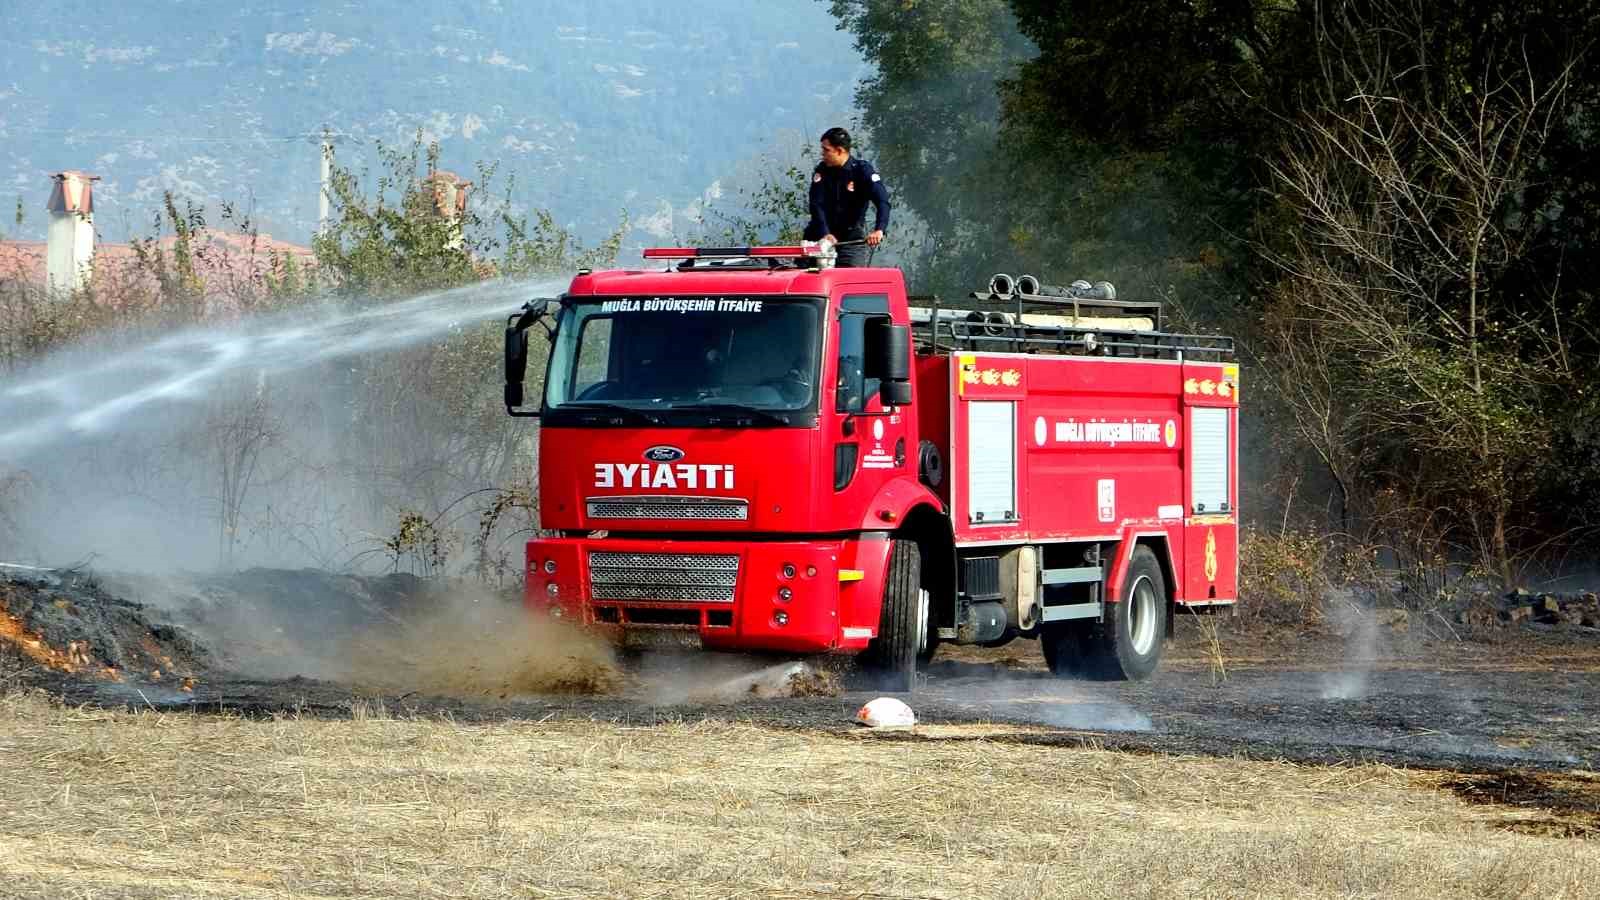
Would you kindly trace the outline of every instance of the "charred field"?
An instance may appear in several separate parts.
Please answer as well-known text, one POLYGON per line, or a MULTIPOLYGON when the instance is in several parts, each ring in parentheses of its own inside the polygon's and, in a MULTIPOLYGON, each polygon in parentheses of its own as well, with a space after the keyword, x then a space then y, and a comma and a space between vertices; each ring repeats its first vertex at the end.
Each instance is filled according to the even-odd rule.
POLYGON ((942 648, 911 698, 918 726, 890 732, 857 726, 853 713, 876 692, 845 664, 797 668, 792 660, 656 655, 620 658, 583 635, 529 622, 512 596, 402 576, 359 578, 308 571, 253 570, 232 575, 153 579, 0 568, 0 756, 12 761, 0 795, 0 877, 14 896, 664 896, 912 896, 1352 896, 1584 896, 1600 876, 1591 845, 1600 838, 1599 645, 1585 633, 1504 628, 1469 640, 1371 623, 1342 634, 1221 633, 1181 620, 1161 674, 1141 685, 1062 681, 1049 675, 1029 641, 981 651, 942 648), (1173 848, 1151 862, 1152 842, 1173 848))
MULTIPOLYGON (((273 716, 288 712, 346 718, 357 703, 380 703, 393 713, 474 722, 565 719, 647 725, 715 718, 800 730, 851 731, 855 709, 877 693, 847 662, 813 661, 803 682, 791 682, 794 660, 671 654, 623 658, 583 635, 527 620, 512 594, 397 575, 359 578, 306 570, 250 570, 233 575, 164 579, 0 568, 0 642, 12 682, 41 688, 69 703, 273 716)), ((996 649, 941 647, 911 701, 922 724, 997 723, 1035 729, 1024 739, 1035 743, 1316 763, 1406 765, 1466 772, 1600 770, 1600 641, 1587 634, 1512 627, 1454 640, 1370 620, 1343 634, 1226 633, 1216 645, 1199 621, 1178 620, 1162 671, 1149 682, 1130 684, 1059 680, 1046 671, 1035 643, 1024 640, 996 649)))

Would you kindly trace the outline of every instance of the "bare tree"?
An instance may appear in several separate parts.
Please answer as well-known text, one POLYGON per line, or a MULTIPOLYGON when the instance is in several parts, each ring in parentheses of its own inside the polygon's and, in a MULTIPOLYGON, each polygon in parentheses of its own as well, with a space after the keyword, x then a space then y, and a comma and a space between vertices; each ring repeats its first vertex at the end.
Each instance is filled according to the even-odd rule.
POLYGON ((1528 335, 1560 322, 1554 306, 1542 322, 1500 294, 1509 270, 1526 254, 1528 229, 1518 227, 1521 205, 1536 177, 1541 152, 1562 119, 1571 68, 1542 79, 1524 51, 1515 47, 1466 64, 1446 52, 1427 3, 1397 0, 1366 5, 1362 16, 1348 3, 1320 11, 1321 88, 1289 130, 1281 154, 1269 167, 1275 188, 1300 225, 1271 256, 1282 271, 1275 335, 1281 358, 1278 373, 1299 428, 1342 486, 1350 484, 1352 467, 1382 462, 1387 486, 1402 483, 1419 498, 1449 499, 1465 514, 1478 555, 1506 580, 1512 579, 1511 517, 1533 463, 1546 446, 1536 395, 1557 384, 1555 364, 1528 335))
POLYGON ((221 401, 202 425, 200 434, 213 465, 216 479, 215 512, 218 528, 218 547, 219 565, 231 569, 240 540, 242 522, 247 499, 256 482, 263 453, 277 441, 281 430, 271 406, 264 374, 259 374, 253 385, 240 392, 222 395, 221 401))

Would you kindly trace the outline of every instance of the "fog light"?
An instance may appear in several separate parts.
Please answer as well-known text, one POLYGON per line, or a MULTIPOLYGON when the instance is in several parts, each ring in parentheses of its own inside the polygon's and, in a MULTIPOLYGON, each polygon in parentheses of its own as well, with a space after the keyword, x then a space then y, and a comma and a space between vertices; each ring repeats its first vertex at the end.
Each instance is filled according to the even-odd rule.
POLYGON ((815 566, 808 566, 806 570, 806 577, 815 577, 817 573, 817 570, 815 566))
POLYGON ((785 563, 782 567, 782 577, 786 579, 792 579, 796 574, 796 567, 790 563, 785 563))
POLYGON ((557 570, 557 563, 552 559, 544 561, 544 571, 548 574, 554 574, 557 570))
POLYGON ((792 591, 787 585, 779 588, 777 593, 779 601, 786 602, 792 600, 792 591))
POLYGON ((546 592, 549 597, 554 598, 559 597, 559 586, 555 583, 551 583, 547 585, 546 592))
POLYGON ((788 619, 788 614, 782 610, 774 612, 773 620, 776 626, 781 627, 786 626, 788 619))

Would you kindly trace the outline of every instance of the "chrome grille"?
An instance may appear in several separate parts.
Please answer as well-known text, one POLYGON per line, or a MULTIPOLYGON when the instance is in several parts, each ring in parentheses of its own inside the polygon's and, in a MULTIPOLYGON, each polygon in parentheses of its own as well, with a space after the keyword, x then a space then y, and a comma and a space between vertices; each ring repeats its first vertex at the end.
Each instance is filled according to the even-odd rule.
POLYGON ((736 554, 687 554, 596 551, 587 555, 592 597, 598 600, 651 600, 733 602, 740 560, 736 554))
POLYGON ((748 520, 748 501, 736 498, 675 496, 608 496, 586 498, 587 513, 590 518, 608 519, 714 520, 743 521, 748 520))

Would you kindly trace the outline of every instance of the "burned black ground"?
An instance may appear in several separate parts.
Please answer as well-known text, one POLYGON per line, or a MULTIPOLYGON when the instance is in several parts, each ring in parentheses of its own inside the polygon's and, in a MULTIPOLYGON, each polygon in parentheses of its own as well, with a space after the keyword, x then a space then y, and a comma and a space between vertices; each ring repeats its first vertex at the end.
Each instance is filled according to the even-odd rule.
MULTIPOLYGON (((921 723, 1017 725, 985 739, 1166 754, 1202 754, 1323 764, 1377 763, 1453 771, 1486 797, 1496 792, 1483 778, 1502 778, 1502 795, 1519 797, 1518 781, 1600 769, 1600 644, 1588 638, 1523 632, 1488 642, 1383 634, 1278 636, 1267 642, 1236 635, 1224 649, 1227 675, 1215 668, 1199 624, 1182 622, 1169 649, 1169 661, 1155 679, 1138 684, 1061 681, 1045 671, 1032 642, 976 653, 940 652, 910 699, 921 723)), ((391 715, 448 716, 460 721, 583 719, 637 725, 715 719, 794 729, 846 732, 855 728, 854 712, 877 692, 846 668, 839 695, 671 701, 658 692, 624 689, 608 696, 499 694, 462 698, 279 671, 266 678, 238 664, 276 651, 287 664, 428 605, 434 588, 416 578, 356 579, 319 573, 259 571, 203 581, 156 605, 148 599, 157 582, 130 587, 147 605, 138 608, 97 588, 70 594, 81 617, 85 598, 104 603, 107 616, 146 615, 149 637, 176 636, 199 674, 189 691, 166 684, 116 683, 34 667, 26 679, 74 704, 149 706, 259 716, 294 714, 340 717, 379 707, 391 715), (236 628, 237 646, 198 647, 193 634, 222 641, 236 628), (284 609, 304 628, 271 624, 284 609)), ((1579 788, 1537 796, 1578 812, 1596 802, 1595 781, 1579 779, 1579 788)), ((29 609, 56 609, 51 586, 12 577, 9 597, 32 591, 29 609)), ((646 661, 631 664, 637 677, 671 679, 646 661)), ((913 731, 901 740, 928 740, 913 731)), ((78 640, 69 630, 55 637, 78 640)))

